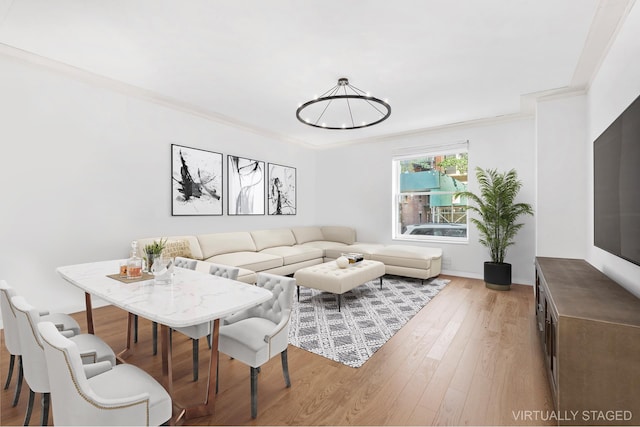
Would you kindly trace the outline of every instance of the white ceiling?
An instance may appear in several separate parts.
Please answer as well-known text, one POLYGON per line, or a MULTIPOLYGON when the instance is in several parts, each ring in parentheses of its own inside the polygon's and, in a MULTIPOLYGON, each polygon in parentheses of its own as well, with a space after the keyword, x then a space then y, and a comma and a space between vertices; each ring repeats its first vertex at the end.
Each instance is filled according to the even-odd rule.
POLYGON ((455 123, 520 113, 524 95, 558 89, 579 89, 587 86, 617 28, 635 0, 199 0, 0 0, 0 46, 13 54, 46 58, 45 63, 125 83, 128 90, 169 102, 210 117, 268 135, 313 146, 329 146, 336 143, 382 137, 455 123), (295 117, 296 107, 335 85, 339 77, 347 77, 352 84, 390 102, 393 112, 388 120, 373 127, 356 130, 323 130, 301 124, 295 117))

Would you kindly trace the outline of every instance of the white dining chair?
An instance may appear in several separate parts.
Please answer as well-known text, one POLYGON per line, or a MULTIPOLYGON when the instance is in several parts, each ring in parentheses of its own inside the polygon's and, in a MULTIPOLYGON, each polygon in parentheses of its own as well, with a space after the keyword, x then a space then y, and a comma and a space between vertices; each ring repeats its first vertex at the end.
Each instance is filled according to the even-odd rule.
POLYGON ((258 306, 236 313, 224 319, 219 332, 219 351, 250 366, 251 388, 251 417, 256 419, 257 413, 258 373, 261 366, 275 356, 280 354, 285 384, 288 389, 291 385, 288 369, 287 353, 289 328, 294 291, 296 284, 296 279, 265 273, 257 273, 257 285, 271 291, 273 295, 271 299, 258 306))
MULTIPOLYGON (((47 375, 47 366, 45 360, 42 341, 37 329, 37 325, 41 319, 38 311, 21 296, 16 296, 11 298, 11 303, 15 311, 23 362, 24 376, 30 390, 29 401, 25 417, 24 425, 28 425, 33 408, 35 393, 42 393, 41 404, 42 404, 41 425, 46 426, 48 421, 50 384, 47 375)), ((71 332, 61 332, 77 345, 86 363, 107 362, 113 366, 116 362, 116 358, 112 349, 97 336, 90 334, 81 334, 75 335, 71 332)))
POLYGON ((58 425, 80 426, 99 425, 105 426, 128 425, 163 425, 172 417, 172 401, 166 390, 152 377, 141 369, 129 364, 111 366, 107 361, 83 366, 80 352, 77 344, 63 335, 49 322, 41 322, 37 325, 43 342, 49 382, 54 422, 58 425))
MULTIPOLYGON (((19 335, 16 321, 15 312, 11 303, 11 298, 17 295, 16 291, 4 280, 0 280, 0 310, 2 314, 2 318, 4 331, 5 345, 10 355, 9 366, 7 377, 4 387, 5 391, 9 387, 13 373, 15 361, 18 360, 18 368, 14 398, 12 402, 13 408, 17 405, 21 391, 23 380, 22 353, 20 346, 19 335)), ((41 318, 52 322, 61 330, 69 330, 76 334, 80 333, 80 326, 71 316, 61 313, 50 313, 47 311, 43 310, 39 311, 41 318)))
POLYGON ((175 257, 174 260, 174 265, 175 267, 184 268, 188 269, 195 270, 197 265, 198 260, 181 257, 175 257))
POLYGON ((233 280, 237 279, 239 273, 239 269, 240 268, 226 265, 210 263, 209 273, 213 275, 233 280))
MULTIPOLYGON (((187 336, 192 339, 193 378, 193 381, 197 381, 199 376, 199 339, 206 336, 209 347, 211 347, 211 336, 212 327, 211 322, 203 323, 186 327, 176 328, 173 329, 187 336)), ((239 268, 225 265, 211 263, 209 273, 213 275, 235 280, 239 273, 239 268)), ((195 269, 195 265, 194 263, 193 269, 195 269)))

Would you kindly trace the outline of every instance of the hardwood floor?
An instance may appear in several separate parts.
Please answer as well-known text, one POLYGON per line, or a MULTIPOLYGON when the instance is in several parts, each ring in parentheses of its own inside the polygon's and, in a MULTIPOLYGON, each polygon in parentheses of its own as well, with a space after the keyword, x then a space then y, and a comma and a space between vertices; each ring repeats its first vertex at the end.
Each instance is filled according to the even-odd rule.
MULTIPOLYGON (((285 388, 279 358, 274 358, 263 367, 259 377, 258 419, 250 419, 249 367, 221 354, 219 388, 214 415, 187 421, 189 425, 542 425, 542 419, 522 420, 522 411, 552 411, 553 407, 542 359, 542 354, 535 330, 532 286, 514 285, 509 292, 489 291, 480 280, 443 276, 452 280, 436 297, 360 368, 351 368, 294 347, 288 347, 292 388, 285 388)), ((179 401, 197 402, 199 396, 203 396, 209 359, 206 341, 200 340, 200 380, 195 384, 191 377, 191 342, 184 335, 173 333, 175 395, 179 401)), ((126 313, 114 307, 94 309, 95 332, 118 352, 125 344, 126 313)), ((136 353, 126 360, 144 369, 160 380, 161 357, 151 355, 151 323, 140 318, 139 340, 135 347, 136 353)), ((9 389, 1 391, 0 425, 22 425, 28 398, 28 389, 25 382, 18 406, 11 408, 16 374, 9 389)), ((9 358, 3 339, 0 357, 0 377, 3 385, 6 379, 9 358)), ((40 401, 37 397, 30 425, 38 425, 40 417, 40 401)), ((84 312, 73 315, 86 330, 84 312)))

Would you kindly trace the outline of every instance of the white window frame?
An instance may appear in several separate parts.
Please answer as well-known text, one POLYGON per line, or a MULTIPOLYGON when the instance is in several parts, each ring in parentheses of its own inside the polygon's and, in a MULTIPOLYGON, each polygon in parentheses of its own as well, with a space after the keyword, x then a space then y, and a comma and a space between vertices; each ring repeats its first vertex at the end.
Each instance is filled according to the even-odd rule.
POLYGON ((400 193, 400 161, 413 158, 457 154, 466 152, 468 157, 468 142, 451 144, 444 146, 438 146, 422 147, 405 150, 401 153, 393 153, 392 162, 392 239, 396 240, 420 242, 441 242, 467 244, 469 240, 469 216, 467 210, 466 221, 466 237, 420 235, 402 234, 401 226, 399 221, 399 205, 401 198, 409 195, 416 196, 425 195, 452 194, 452 192, 439 192, 435 191, 404 193, 400 193))

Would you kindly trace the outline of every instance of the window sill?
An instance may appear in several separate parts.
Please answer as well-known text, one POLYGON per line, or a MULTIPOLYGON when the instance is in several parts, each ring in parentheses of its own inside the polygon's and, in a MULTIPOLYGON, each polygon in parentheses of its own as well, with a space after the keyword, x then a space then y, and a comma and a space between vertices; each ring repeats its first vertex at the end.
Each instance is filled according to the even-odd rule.
POLYGON ((436 237, 427 239, 421 238, 413 238, 406 236, 394 236, 391 240, 401 242, 426 243, 436 243, 440 244, 444 243, 448 244, 465 245, 469 243, 469 239, 454 239, 443 237, 442 238, 436 237))

